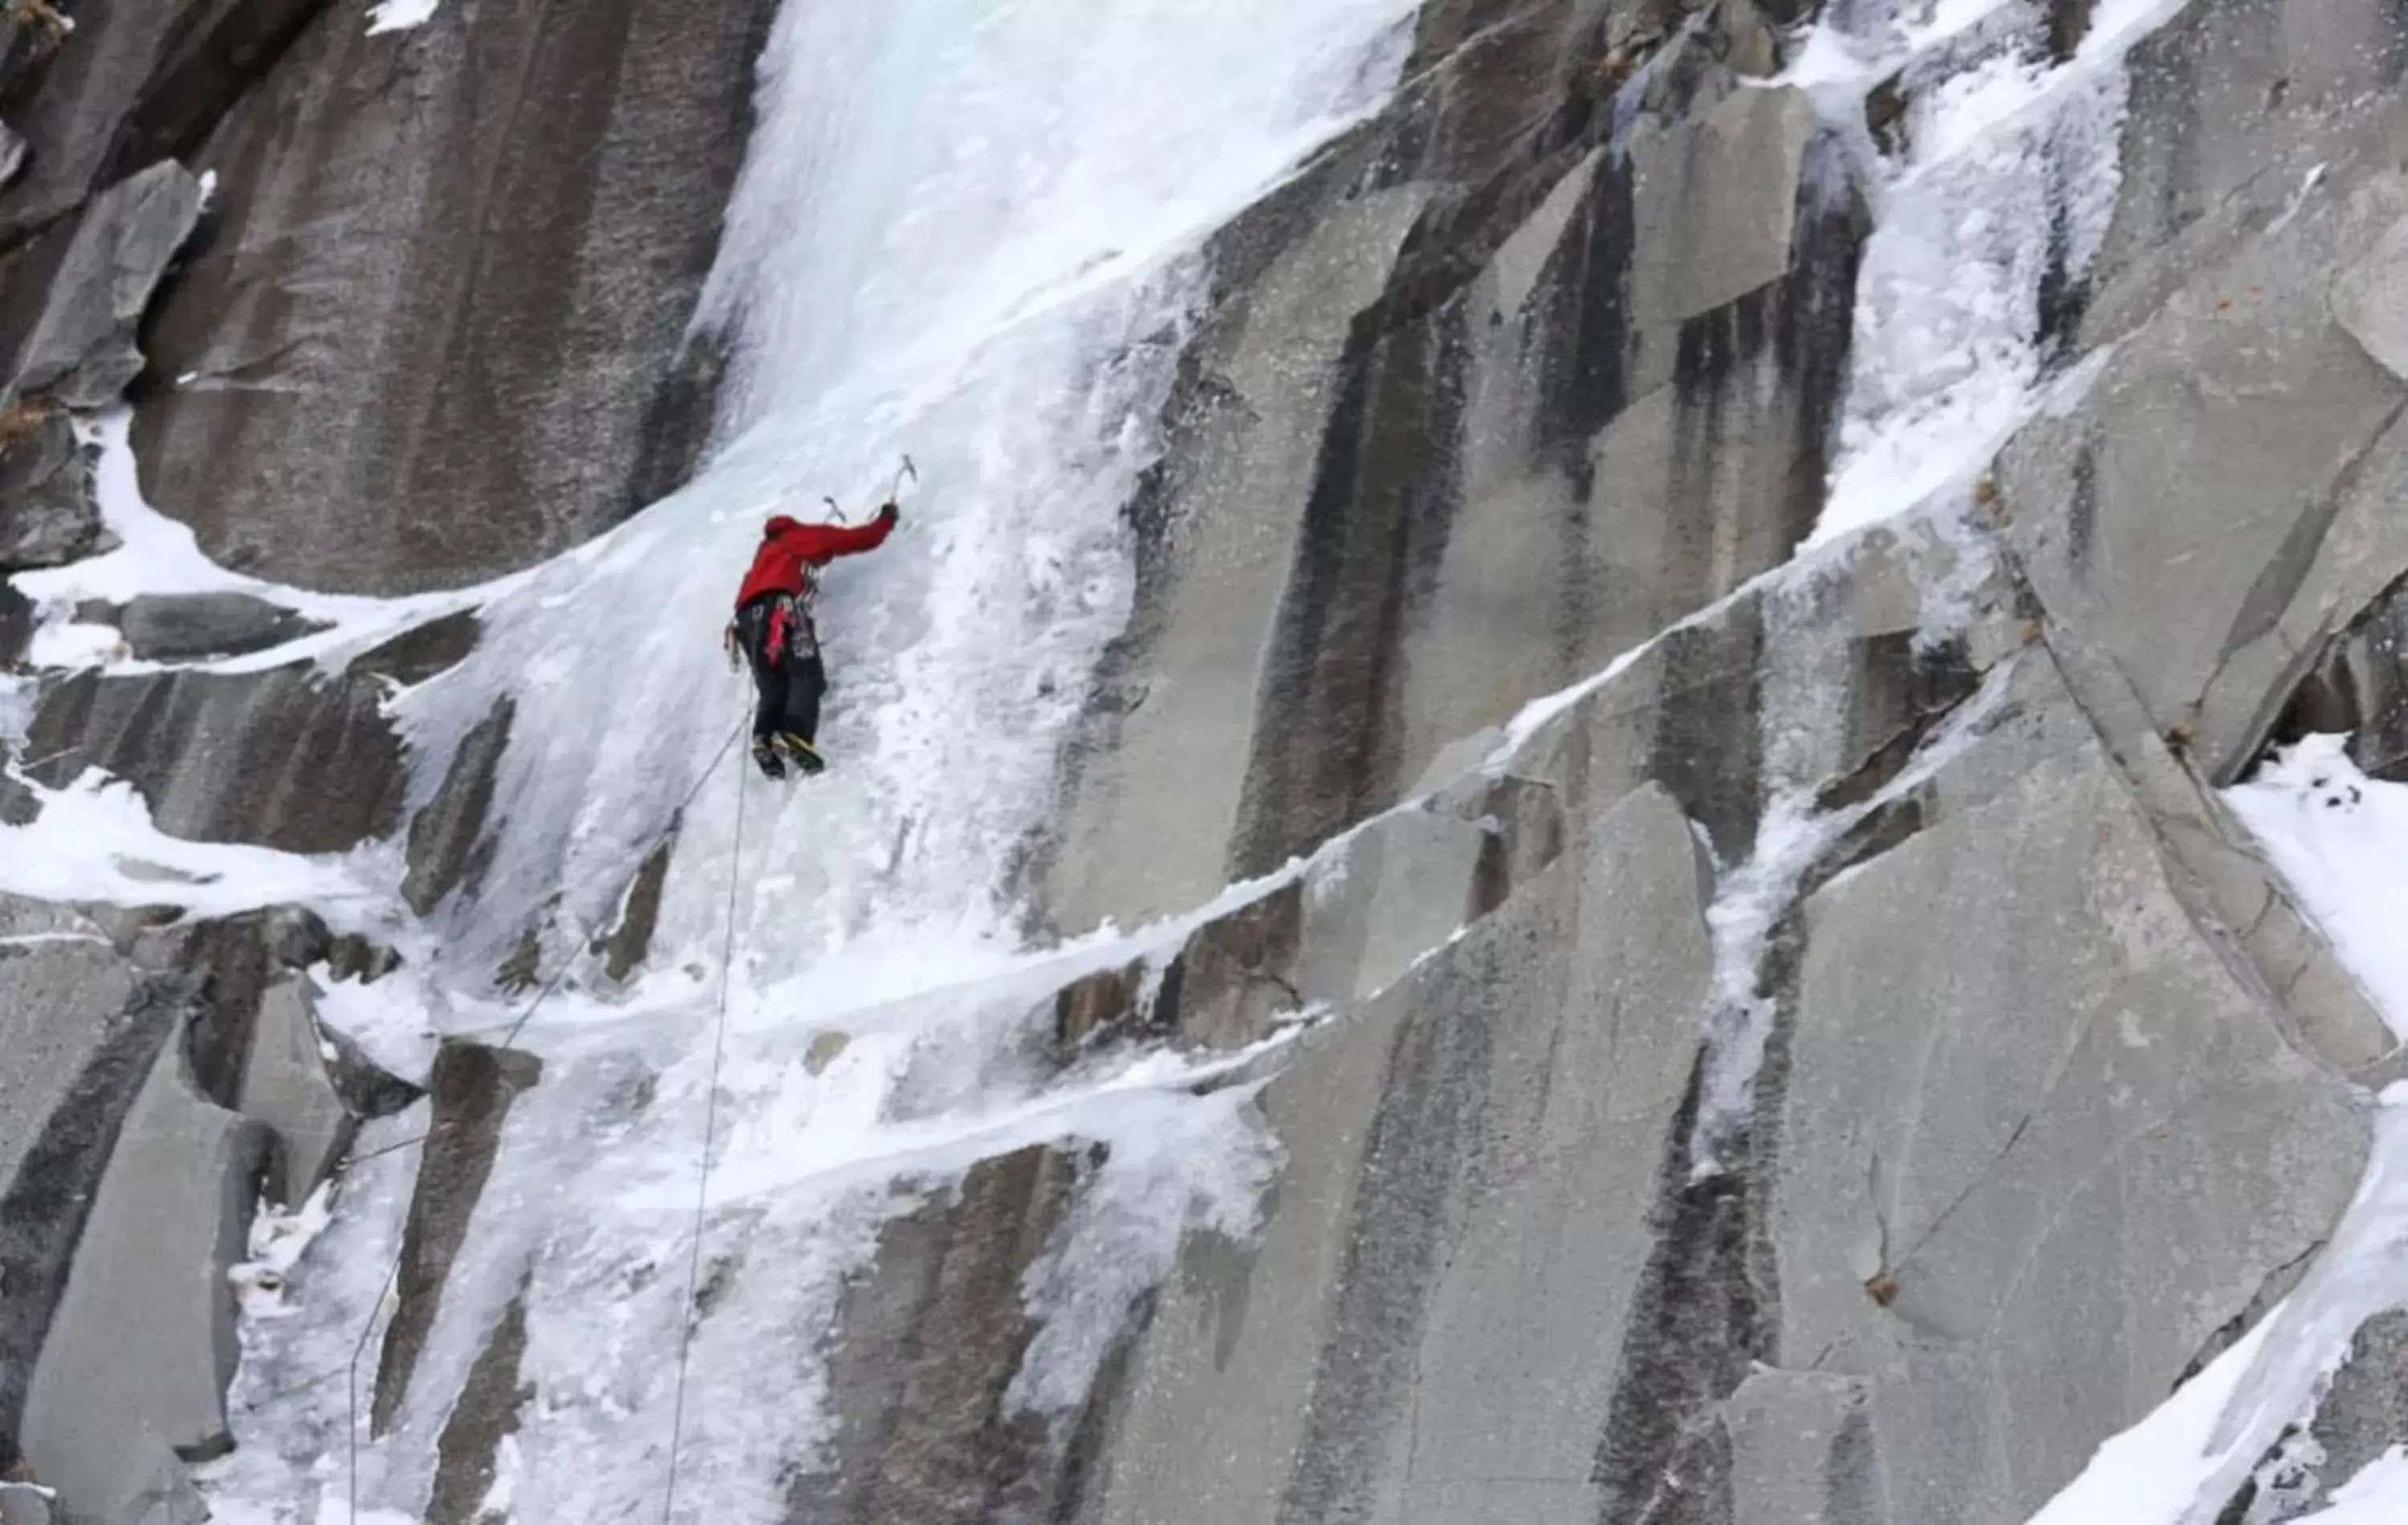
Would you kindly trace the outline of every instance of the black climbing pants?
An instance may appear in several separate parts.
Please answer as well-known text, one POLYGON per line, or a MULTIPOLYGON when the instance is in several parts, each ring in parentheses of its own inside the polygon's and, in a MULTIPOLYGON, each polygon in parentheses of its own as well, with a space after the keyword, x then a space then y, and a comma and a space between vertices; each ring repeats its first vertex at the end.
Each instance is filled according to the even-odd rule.
POLYGON ((738 630, 760 695, 753 732, 756 741, 781 733, 796 735, 814 744, 822 699, 826 688, 825 672, 815 634, 807 612, 786 594, 759 596, 739 608, 737 616, 738 630))

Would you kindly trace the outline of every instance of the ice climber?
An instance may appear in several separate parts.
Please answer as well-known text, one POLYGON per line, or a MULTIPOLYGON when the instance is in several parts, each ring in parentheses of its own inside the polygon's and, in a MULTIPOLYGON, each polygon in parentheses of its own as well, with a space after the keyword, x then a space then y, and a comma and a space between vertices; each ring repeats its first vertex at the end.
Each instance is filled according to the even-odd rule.
POLYGON ((834 557, 871 551, 882 544, 899 520, 899 509, 890 496, 871 522, 856 526, 801 523, 781 515, 766 521, 763 540, 737 597, 737 610, 728 636, 749 660, 760 696, 752 745, 756 763, 770 778, 783 778, 789 765, 814 775, 825 767, 815 748, 816 728, 826 678, 812 616, 820 570, 834 557))

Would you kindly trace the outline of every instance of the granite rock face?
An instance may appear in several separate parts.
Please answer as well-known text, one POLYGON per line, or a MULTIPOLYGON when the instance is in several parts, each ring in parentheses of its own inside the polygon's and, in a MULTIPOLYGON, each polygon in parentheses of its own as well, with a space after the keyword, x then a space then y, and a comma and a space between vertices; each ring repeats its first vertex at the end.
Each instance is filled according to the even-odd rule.
POLYGON ((752 65, 774 7, 761 0, 698 8, 671 0, 605 0, 566 12, 541 0, 439 7, 423 27, 370 37, 353 7, 291 5, 216 8, 312 12, 262 76, 212 116, 195 99, 151 129, 219 180, 211 233, 161 305, 150 333, 161 372, 193 378, 141 410, 136 442, 150 499, 193 526, 214 559, 272 580, 341 592, 396 593, 472 583, 531 564, 591 536, 683 480, 710 425, 715 347, 683 342, 749 131, 752 65))
MULTIPOLYGON (((1065 1136, 908 1178, 824 1329, 781 1331, 824 1379, 829 1431, 777 1479, 786 1515, 827 1525, 1048 1519, 1084 1525, 2016 1525, 2315 1265, 2368 1160, 2367 1090, 2403 1063, 2389 1027, 2216 797, 2276 741, 2342 728, 2371 772, 2407 775, 2408 184, 2408 30, 2383 0, 2243 0, 2186 7, 2130 53, 2119 178, 2095 260, 2053 273, 2041 321, 2048 375, 2114 349, 2010 442, 1970 500, 1799 559, 1833 466, 1872 210, 1863 156, 1913 132, 1912 79, 1886 83, 1860 124, 1780 79, 1812 7, 1742 0, 1428 0, 1396 97, 1213 238, 1211 288, 1138 500, 1136 607, 1099 679, 1031 872, 1037 919, 1066 934, 1210 906, 1153 949, 1031 995, 1011 1065, 1054 1078, 1157 1044, 1222 1065, 1194 1088, 1247 1087, 1275 1173, 1252 1238, 1190 1230, 1167 1274, 1089 1316, 1093 1384, 1034 1407, 1026 1381, 1050 1327, 1034 1290, 1114 1162, 1109 1145, 1065 1136)), ((67 50, 0 22, 0 109, 29 149, 0 201, 0 345, 17 387, 84 406, 135 381, 143 485, 222 563, 315 588, 417 592, 528 566, 681 480, 711 423, 714 347, 680 348, 748 125, 743 101, 767 5, 447 3, 421 30, 380 37, 317 0, 90 1, 67 50)), ((359 1120, 418 1101, 318 1014, 322 979, 387 974, 397 956, 288 910, 190 925, 174 910, 0 905, 0 1470, 29 1462, 76 1522, 200 1518, 188 1464, 226 1446, 227 1265, 260 1193, 289 1204, 338 1169, 359 1120)), ((436 934, 508 844, 499 767, 524 715, 505 698, 446 755, 410 758, 383 698, 457 662, 480 634, 473 612, 434 621, 347 665, 44 677, 17 755, 53 787, 96 764, 137 785, 165 831, 312 854, 372 848, 436 934)), ((426 1518, 472 1522, 540 1416, 528 1364, 558 1332, 539 1247, 460 1285, 547 1057, 458 1040, 435 1055, 415 1176, 391 1197, 399 1291, 366 1399, 371 1437, 425 1443, 426 1518)), ((100 547, 85 460, 64 419, 35 408, 0 463, 0 568, 55 566, 100 547)), ((2408 1431, 2398 1318, 2373 1319, 2304 1426, 2332 1474, 2205 1508, 2299 1513, 2408 1431)), ((307 631, 270 600, 137 598, 119 614, 135 654, 169 664, 270 649, 307 631)), ((699 823, 672 822, 593 948, 596 1000, 648 986, 699 823)), ((876 1046, 831 1027, 790 1056, 798 1089, 876 1046)), ((766 1268, 731 1254, 695 1290, 695 1329, 766 1268)), ((2082 47, 2087 7, 2036 20, 2057 59, 2082 47)), ((608 1114, 641 1115, 662 1076, 630 1063, 608 1114)), ((20 826, 39 798, 0 781, 0 824, 20 826)))
POLYGON ((1142 504, 1140 609, 1113 657, 1062 836, 1054 903, 1065 925, 1158 912, 1202 898, 1229 873, 1259 871, 1394 799, 1449 742, 1581 676, 1784 558, 1813 525, 1846 360, 1862 215, 1839 151, 1799 91, 1747 86, 1742 69, 1774 66, 1761 14, 1745 0, 1723 0, 1671 23, 1618 8, 1560 3, 1523 7, 1448 51, 1446 20, 1424 17, 1425 62, 1392 108, 1218 237, 1223 299, 1185 360, 1168 457, 1142 504), (1621 25, 1647 37, 1644 65, 1615 89, 1602 37, 1621 25), (1146 820, 1151 800, 1179 799, 1180 822, 1146 820), (1154 836, 1154 853, 1115 851, 1124 833, 1154 836))

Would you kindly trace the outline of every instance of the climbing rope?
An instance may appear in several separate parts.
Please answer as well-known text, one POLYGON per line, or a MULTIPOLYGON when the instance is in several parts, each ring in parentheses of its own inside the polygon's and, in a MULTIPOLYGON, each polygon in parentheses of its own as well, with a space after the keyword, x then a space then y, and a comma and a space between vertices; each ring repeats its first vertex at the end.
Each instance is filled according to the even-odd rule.
MULTIPOLYGON (((396 1286, 407 1241, 406 1229, 395 1244, 388 1273, 362 1327, 346 1369, 349 1394, 348 1502, 351 1525, 359 1525, 359 1375, 361 1364, 385 1303, 396 1286)), ((653 848, 678 828, 685 813, 724 762, 748 722, 740 718, 709 765, 700 772, 670 817, 670 825, 654 840, 653 848)), ((578 962, 573 953, 520 1013, 497 1048, 510 1048, 537 1012, 562 988, 578 962)), ((735 849, 732 853, 728 922, 728 949, 732 955, 736 885, 735 865, 740 861, 743 810, 742 774, 739 770, 735 849)), ((337 1172, 345 1172, 361 1162, 424 1143, 441 1129, 432 1126, 424 1133, 344 1160, 337 1172)), ((715 1044, 712 1068, 712 1118, 707 1124, 704 1177, 707 1187, 709 1133, 715 1121, 716 1085, 722 1057, 715 1044)), ((720 1000, 720 1032, 724 1042, 727 979, 724 970, 720 1000)), ((681 1405, 683 1387, 683 1356, 681 1351, 679 1392, 681 1405)), ((670 1487, 674 1489, 675 1455, 673 1439, 670 1487)), ((322 1378, 301 1385, 302 1389, 318 1385, 322 1378)))
POLYGON ((665 1525, 671 1519, 676 1493, 691 1347, 695 1325, 695 1301, 699 1281, 717 1104, 732 972, 743 833, 745 790, 744 774, 738 770, 734 848, 731 855, 718 1008, 706 1110, 706 1127, 700 1157, 688 1279, 681 1313, 680 1348, 663 1514, 665 1525))

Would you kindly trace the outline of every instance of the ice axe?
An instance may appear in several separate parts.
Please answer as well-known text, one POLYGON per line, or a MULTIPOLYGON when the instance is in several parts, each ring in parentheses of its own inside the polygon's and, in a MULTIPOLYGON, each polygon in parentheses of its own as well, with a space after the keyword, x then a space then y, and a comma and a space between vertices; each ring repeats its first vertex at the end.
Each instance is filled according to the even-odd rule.
MULTIPOLYGON (((905 480, 909 479, 915 482, 919 480, 915 465, 909 454, 905 453, 886 495, 880 500, 882 504, 895 501, 905 480)), ((829 509, 832 516, 838 525, 849 525, 851 521, 833 496, 824 496, 824 501, 829 509)))

